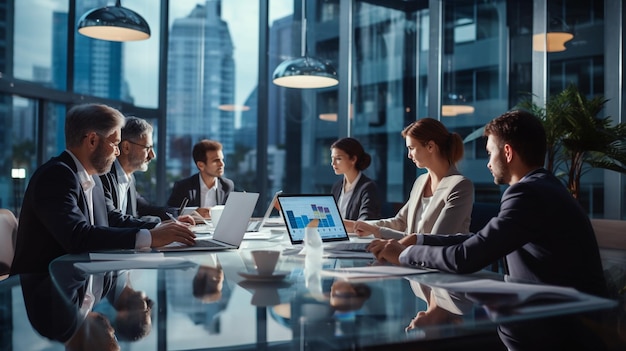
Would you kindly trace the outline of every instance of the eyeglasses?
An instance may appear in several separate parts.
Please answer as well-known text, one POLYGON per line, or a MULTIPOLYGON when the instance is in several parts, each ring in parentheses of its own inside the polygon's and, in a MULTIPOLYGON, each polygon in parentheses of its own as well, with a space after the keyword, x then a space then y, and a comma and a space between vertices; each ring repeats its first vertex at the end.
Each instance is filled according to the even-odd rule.
POLYGON ((154 146, 152 145, 145 145, 134 142, 130 140, 124 140, 130 143, 141 147, 145 149, 146 152, 150 152, 150 150, 152 150, 154 146))

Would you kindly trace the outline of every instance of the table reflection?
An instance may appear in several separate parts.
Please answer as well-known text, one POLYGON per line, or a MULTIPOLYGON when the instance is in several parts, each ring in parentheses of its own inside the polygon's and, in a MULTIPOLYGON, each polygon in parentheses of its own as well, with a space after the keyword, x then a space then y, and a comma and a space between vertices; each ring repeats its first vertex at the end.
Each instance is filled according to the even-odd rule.
MULTIPOLYGON (((214 348, 245 349, 273 348, 307 350, 335 350, 377 348, 404 344, 438 346, 434 349, 461 349, 464 342, 487 349, 538 347, 536 335, 550 337, 542 340, 563 341, 562 328, 549 324, 558 320, 588 340, 593 340, 593 329, 581 328, 581 313, 611 307, 607 300, 591 298, 575 306, 548 301, 546 305, 523 309, 503 304, 501 310, 490 309, 474 295, 469 295, 446 289, 446 283, 471 282, 482 278, 502 280, 502 276, 491 273, 467 275, 454 275, 432 272, 404 277, 363 280, 347 280, 320 275, 313 279, 305 274, 302 257, 282 256, 277 268, 286 275, 274 281, 256 281, 243 278, 255 268, 247 251, 183 255, 189 264, 165 268, 124 269, 88 274, 74 267, 74 261, 88 260, 87 256, 72 256, 56 261, 50 266, 52 275, 23 275, 18 277, 28 319, 36 332, 70 350, 114 350, 132 348, 142 349, 187 350, 214 348)), ((372 261, 363 259, 325 259, 323 269, 365 266, 372 261)), ((14 341, 23 332, 16 329, 12 334, 14 341)), ((19 350, 35 350, 43 347, 23 348, 19 350)))
POLYGON ((114 271, 95 274, 87 274, 73 267, 72 262, 57 262, 51 266, 50 274, 26 274, 19 277, 28 318, 35 330, 41 335, 64 344, 67 350, 120 350, 118 340, 137 341, 149 334, 152 328, 152 320, 151 311, 153 303, 144 292, 133 289, 127 271, 114 271))

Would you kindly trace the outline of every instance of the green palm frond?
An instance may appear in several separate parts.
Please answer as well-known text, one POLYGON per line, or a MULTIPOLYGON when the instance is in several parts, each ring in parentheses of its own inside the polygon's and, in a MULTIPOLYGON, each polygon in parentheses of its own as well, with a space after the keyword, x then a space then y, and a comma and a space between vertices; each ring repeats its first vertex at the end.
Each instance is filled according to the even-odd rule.
POLYGON ((588 98, 582 94, 575 85, 571 85, 559 93, 550 97, 542 108, 533 101, 531 96, 519 103, 516 107, 527 110, 540 118, 546 131, 547 151, 547 168, 564 181, 573 195, 577 198, 581 175, 594 168, 600 168, 626 174, 626 124, 622 123, 614 125, 610 117, 599 117, 609 99, 599 96, 588 98))

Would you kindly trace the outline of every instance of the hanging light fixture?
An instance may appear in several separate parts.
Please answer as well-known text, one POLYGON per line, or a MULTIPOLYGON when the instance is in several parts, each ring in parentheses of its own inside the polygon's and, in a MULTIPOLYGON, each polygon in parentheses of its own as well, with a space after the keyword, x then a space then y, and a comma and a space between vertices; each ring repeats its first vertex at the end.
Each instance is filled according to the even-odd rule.
POLYGON ((457 116, 461 114, 470 114, 474 113, 475 109, 473 106, 468 104, 466 99, 463 95, 451 93, 447 93, 449 94, 444 94, 442 108, 441 112, 442 116, 449 117, 453 117, 457 116))
POLYGON ((540 52, 546 51, 547 52, 561 52, 566 50, 565 43, 574 38, 569 27, 562 18, 553 17, 550 20, 547 33, 540 33, 533 35, 533 50, 540 52))
POLYGON ((280 86, 291 88, 321 88, 330 87, 338 84, 337 74, 334 68, 328 63, 316 58, 307 56, 306 47, 306 26, 305 1, 302 0, 302 8, 301 51, 302 57, 286 60, 277 66, 273 73, 273 83, 280 86))
POLYGON ((148 39, 151 34, 149 26, 145 19, 134 11, 121 6, 121 1, 117 0, 115 6, 108 6, 101 8, 92 9, 81 16, 78 23, 78 32, 83 35, 97 39, 112 41, 135 41, 148 39))
POLYGON ((453 70, 452 55, 450 55, 447 61, 447 67, 448 75, 447 79, 446 90, 442 95, 441 115, 445 117, 455 117, 461 114, 472 114, 475 110, 474 106, 470 105, 465 95, 456 91, 456 81, 453 70))

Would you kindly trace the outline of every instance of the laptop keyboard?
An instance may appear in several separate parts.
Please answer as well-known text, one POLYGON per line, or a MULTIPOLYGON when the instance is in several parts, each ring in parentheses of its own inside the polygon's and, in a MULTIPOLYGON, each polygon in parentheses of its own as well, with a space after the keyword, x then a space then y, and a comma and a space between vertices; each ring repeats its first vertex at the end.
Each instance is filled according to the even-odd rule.
POLYGON ((196 240, 196 244, 193 246, 200 247, 224 247, 224 246, 218 243, 211 240, 196 240))
POLYGON ((347 243, 341 243, 331 244, 324 247, 325 249, 332 250, 345 251, 362 252, 366 252, 367 246, 368 248, 369 243, 351 242, 347 243))

